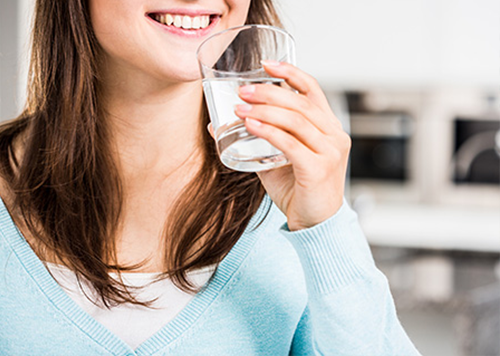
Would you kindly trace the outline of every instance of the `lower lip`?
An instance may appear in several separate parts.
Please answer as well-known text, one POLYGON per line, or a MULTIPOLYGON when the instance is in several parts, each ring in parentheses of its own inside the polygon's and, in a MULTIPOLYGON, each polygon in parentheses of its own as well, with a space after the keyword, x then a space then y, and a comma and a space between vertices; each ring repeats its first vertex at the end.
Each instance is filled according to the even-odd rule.
POLYGON ((221 18, 218 16, 212 19, 209 26, 205 27, 207 28, 192 30, 187 30, 170 25, 170 26, 160 23, 156 21, 147 15, 146 14, 147 19, 151 21, 155 25, 163 30, 176 35, 189 38, 198 38, 206 36, 213 30, 221 18))

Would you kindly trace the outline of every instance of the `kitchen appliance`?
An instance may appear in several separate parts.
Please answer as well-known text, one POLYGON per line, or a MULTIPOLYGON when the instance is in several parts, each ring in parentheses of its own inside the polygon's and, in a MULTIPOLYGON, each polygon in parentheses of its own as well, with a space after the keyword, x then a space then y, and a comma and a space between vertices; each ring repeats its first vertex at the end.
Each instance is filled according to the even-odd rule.
POLYGON ((483 120, 479 119, 458 117, 454 121, 454 146, 453 169, 453 179, 456 184, 492 184, 496 185, 500 184, 500 120, 493 119, 489 120, 483 120))
POLYGON ((351 177, 355 179, 369 179, 393 181, 399 181, 403 182, 409 179, 409 166, 408 162, 409 144, 412 128, 412 119, 409 114, 402 112, 353 112, 351 115, 351 135, 352 139, 351 160, 351 177))

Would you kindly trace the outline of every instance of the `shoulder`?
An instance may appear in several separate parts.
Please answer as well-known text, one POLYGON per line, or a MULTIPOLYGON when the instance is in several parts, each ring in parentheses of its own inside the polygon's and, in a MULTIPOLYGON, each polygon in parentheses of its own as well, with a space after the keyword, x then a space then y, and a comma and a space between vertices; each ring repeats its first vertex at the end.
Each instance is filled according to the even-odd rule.
MULTIPOLYGON (((21 161, 25 145, 26 135, 22 133, 6 138, 2 135, 6 132, 1 132, 0 128, 0 140, 6 140, 6 142, 2 144, 3 148, 0 152, 0 164, 8 166, 13 170, 14 174, 18 174, 15 161, 19 162, 21 161), (12 157, 11 152, 14 156, 15 160, 12 157)), ((11 212, 13 211, 14 207, 13 202, 15 201, 11 182, 9 182, 7 177, 0 171, 0 197, 11 212)), ((13 120, 15 121, 0 124, 7 127, 2 128, 6 131, 9 131, 9 127, 13 126, 20 120, 13 120)))
MULTIPOLYGON (((16 221, 15 216, 15 212, 19 209, 16 209, 14 202, 15 201, 11 186, 6 180, 5 178, 0 175, 0 213, 4 220, 12 220, 16 221)), ((0 232, 4 229, 7 224, 3 221, 0 225, 0 232)))
POLYGON ((0 175, 0 250, 9 250, 6 239, 14 234, 20 234, 21 237, 28 242, 31 247, 34 248, 38 245, 34 236, 29 230, 25 221, 23 218, 19 208, 15 205, 15 196, 9 183, 0 175))
MULTIPOLYGON (((8 193, 8 186, 5 181, 0 175, 0 241, 0 261, 7 261, 12 253, 12 250, 7 240, 8 236, 12 233, 12 222, 10 214, 7 208, 7 202, 9 201, 7 191, 8 193)), ((2 263, 0 266, 0 271, 2 271, 6 266, 2 263)))
MULTIPOLYGON (((0 200, 1 198, 0 205, 0 216, 5 217, 8 215, 10 216, 9 210, 10 212, 12 204, 13 201, 10 186, 6 180, 0 175, 0 200)), ((2 231, 5 227, 5 222, 4 224, 2 220, 2 224, 0 224, 0 231, 2 231)))
POLYGON ((10 206, 13 199, 12 198, 11 190, 10 186, 6 180, 0 174, 0 197, 4 203, 5 204, 10 206))

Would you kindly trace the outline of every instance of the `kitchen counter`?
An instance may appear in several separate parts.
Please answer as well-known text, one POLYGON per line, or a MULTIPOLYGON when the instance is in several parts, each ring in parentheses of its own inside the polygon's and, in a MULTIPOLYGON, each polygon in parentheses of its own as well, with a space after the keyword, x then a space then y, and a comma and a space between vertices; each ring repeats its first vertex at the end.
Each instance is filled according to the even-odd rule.
POLYGON ((477 251, 486 252, 500 252, 500 208, 461 207, 419 204, 385 203, 378 203, 369 210, 360 213, 360 222, 370 244, 384 246, 389 246, 411 248, 477 251))

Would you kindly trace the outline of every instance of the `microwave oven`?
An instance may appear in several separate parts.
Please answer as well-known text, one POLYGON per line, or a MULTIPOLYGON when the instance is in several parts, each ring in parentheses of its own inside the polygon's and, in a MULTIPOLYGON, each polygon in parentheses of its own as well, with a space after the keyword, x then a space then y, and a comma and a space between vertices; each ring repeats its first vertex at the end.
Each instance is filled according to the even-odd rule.
POLYGON ((412 128, 412 117, 406 112, 378 112, 376 113, 351 113, 351 135, 352 143, 350 165, 350 176, 354 179, 367 179, 372 180, 406 182, 409 178, 409 147, 412 128))

